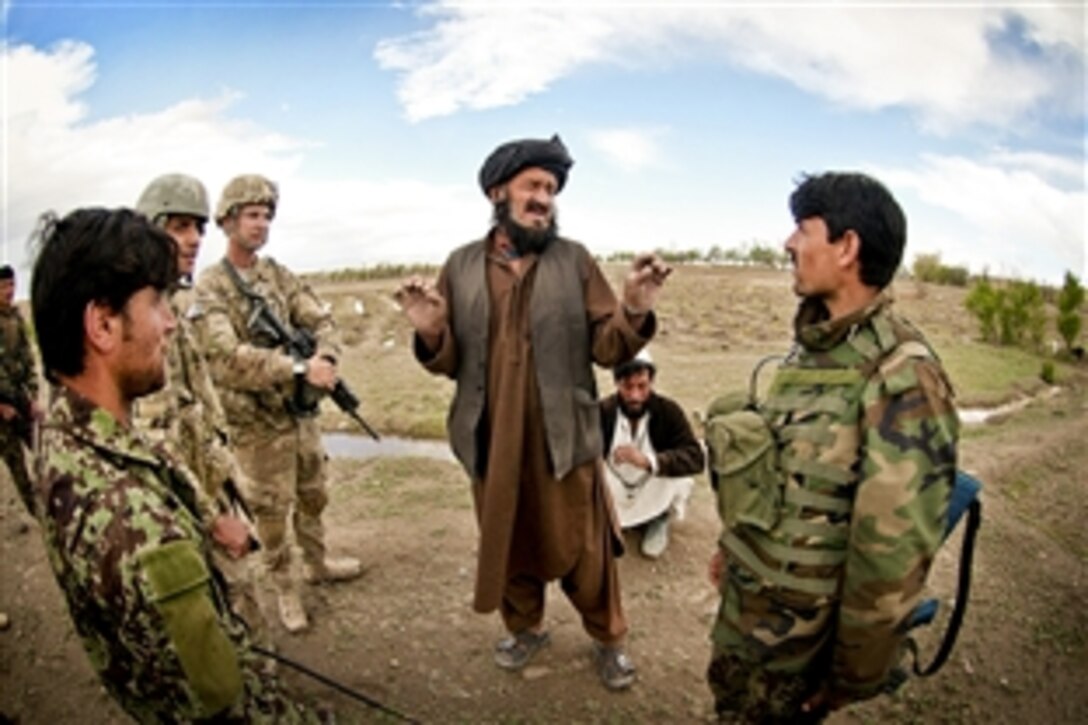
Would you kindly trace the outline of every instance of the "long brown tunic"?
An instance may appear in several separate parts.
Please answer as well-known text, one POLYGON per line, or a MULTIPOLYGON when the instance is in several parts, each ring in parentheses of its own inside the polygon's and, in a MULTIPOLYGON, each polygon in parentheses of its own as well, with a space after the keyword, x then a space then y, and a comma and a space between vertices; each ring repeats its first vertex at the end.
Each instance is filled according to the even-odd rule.
MULTIPOLYGON (((490 302, 486 424, 480 440, 487 442, 485 475, 473 485, 480 535, 474 608, 481 613, 498 609, 509 579, 524 574, 545 581, 563 577, 578 565, 599 571, 602 577, 608 576, 613 552, 620 552, 619 528, 599 472, 599 459, 581 464, 560 480, 555 480, 549 456, 533 358, 529 309, 537 266, 534 254, 523 258, 521 277, 495 249, 492 242, 486 273, 490 302), (586 558, 601 562, 596 568, 586 558)), ((608 368, 633 357, 654 332, 652 313, 635 331, 598 265, 585 251, 586 279, 584 303, 592 340, 592 360, 608 368)), ((452 332, 447 328, 435 356, 422 362, 429 371, 455 376, 459 358, 452 332)), ((437 281, 440 294, 450 299, 445 269, 437 281)))

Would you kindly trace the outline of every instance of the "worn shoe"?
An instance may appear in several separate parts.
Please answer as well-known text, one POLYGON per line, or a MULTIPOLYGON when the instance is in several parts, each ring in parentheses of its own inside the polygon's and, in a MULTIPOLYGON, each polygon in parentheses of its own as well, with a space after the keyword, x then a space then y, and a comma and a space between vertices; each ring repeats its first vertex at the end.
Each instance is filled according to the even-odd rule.
POLYGON ((310 584, 316 584, 338 582, 352 580, 362 575, 363 571, 360 561, 352 557, 332 558, 327 557, 320 565, 303 564, 303 579, 310 584))
POLYGON ((550 636, 546 631, 536 632, 527 630, 515 635, 511 635, 499 641, 495 648, 494 658, 495 662, 500 668, 511 671, 518 671, 524 668, 539 651, 550 643, 550 636))
POLYGON ((293 591, 281 592, 278 596, 279 613, 282 624, 289 633, 297 633, 307 628, 309 623, 298 593, 293 591))
POLYGON ((634 682, 636 678, 636 668, 623 650, 622 646, 606 646, 594 641, 594 652, 598 673, 603 684, 610 690, 617 691, 629 688, 634 682))
POLYGON ((668 534, 669 516, 666 514, 654 519, 646 525, 641 542, 641 551, 643 555, 651 559, 657 559, 663 554, 668 544, 668 534))

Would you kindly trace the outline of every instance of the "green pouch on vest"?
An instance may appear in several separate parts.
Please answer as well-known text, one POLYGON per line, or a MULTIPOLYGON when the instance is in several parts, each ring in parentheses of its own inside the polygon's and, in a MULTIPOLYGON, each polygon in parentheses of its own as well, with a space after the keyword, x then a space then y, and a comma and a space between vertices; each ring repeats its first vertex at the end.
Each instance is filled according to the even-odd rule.
POLYGON ((209 590, 209 574, 203 557, 196 543, 188 540, 176 540, 139 554, 139 560, 149 585, 152 603, 163 619, 169 637, 178 655, 183 671, 205 714, 211 716, 221 712, 238 700, 242 690, 242 677, 235 647, 221 627, 209 590))
POLYGON ((747 397, 736 394, 728 394, 713 401, 708 410, 705 435, 709 456, 709 468, 717 489, 719 514, 727 531, 743 524, 765 531, 771 530, 778 522, 782 506, 783 480, 778 463, 778 451, 774 435, 768 423, 760 413, 747 407, 747 397))

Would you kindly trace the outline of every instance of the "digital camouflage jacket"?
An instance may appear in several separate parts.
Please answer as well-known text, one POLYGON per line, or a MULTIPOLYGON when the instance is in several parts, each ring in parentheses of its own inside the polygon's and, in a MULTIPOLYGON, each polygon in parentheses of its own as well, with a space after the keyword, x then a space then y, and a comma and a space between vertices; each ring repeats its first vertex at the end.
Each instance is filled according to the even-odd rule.
POLYGON ((104 686, 127 713, 140 722, 186 722, 215 715, 249 721, 296 721, 305 714, 282 695, 274 678, 262 671, 241 624, 228 614, 224 592, 207 557, 209 544, 194 501, 195 484, 186 472, 105 411, 66 387, 57 387, 43 429, 37 465, 43 536, 52 568, 66 598, 73 623, 104 686))
POLYGON ((935 355, 915 328, 893 313, 889 299, 882 295, 870 306, 844 318, 828 322, 823 307, 804 302, 795 321, 797 349, 778 370, 761 412, 773 433, 775 465, 762 468, 777 475, 772 485, 740 488, 719 481, 719 501, 726 526, 721 539, 727 565, 722 580, 722 602, 714 632, 715 653, 728 653, 773 671, 788 673, 819 672, 826 684, 856 700, 876 694, 900 654, 906 619, 921 598, 926 576, 943 534, 949 497, 955 474, 958 427, 952 389, 935 355))
POLYGON ((5 310, 0 310, 0 401, 7 401, 10 405, 21 400, 32 400, 37 397, 38 385, 34 356, 23 319, 17 307, 13 305, 5 310))

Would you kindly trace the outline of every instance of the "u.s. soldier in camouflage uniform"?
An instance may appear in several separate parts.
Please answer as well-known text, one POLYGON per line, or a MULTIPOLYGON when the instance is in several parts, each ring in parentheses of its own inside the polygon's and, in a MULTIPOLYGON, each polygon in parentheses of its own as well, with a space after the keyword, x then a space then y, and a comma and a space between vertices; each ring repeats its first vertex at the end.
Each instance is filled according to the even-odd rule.
POLYGON ((878 181, 856 173, 829 173, 805 178, 789 200, 797 227, 785 245, 794 265, 794 291, 802 298, 795 322, 796 346, 775 377, 757 418, 750 411, 720 420, 741 423, 725 434, 712 417, 707 429, 724 529, 710 572, 722 594, 707 677, 724 721, 782 723, 819 721, 831 710, 879 694, 900 655, 907 617, 921 597, 926 576, 942 537, 955 470, 958 427, 951 387, 939 361, 921 333, 894 312, 886 289, 902 259, 906 221, 896 201, 878 181), (772 446, 740 472, 722 452, 730 441, 748 454, 756 450, 761 429, 772 446))
POLYGON ((34 513, 33 493, 26 466, 24 447, 31 444, 32 427, 40 414, 37 398, 38 382, 35 361, 22 316, 13 302, 15 289, 15 274, 12 266, 4 265, 0 267, 0 455, 7 467, 20 497, 30 513, 34 513))
POLYGON ((225 592, 209 559, 210 545, 195 498, 197 484, 164 448, 155 449, 130 422, 132 401, 163 386, 168 337, 176 325, 165 291, 177 279, 175 243, 168 235, 131 210, 80 209, 62 219, 44 218, 32 285, 32 309, 47 379, 56 385, 42 431, 36 466, 36 489, 47 552, 77 630, 105 687, 127 713, 140 722, 190 722, 200 719, 267 722, 294 722, 312 718, 283 694, 275 678, 258 665, 243 625, 229 615, 225 592))
POLYGON ((169 234, 177 245, 178 280, 169 290, 169 302, 178 322, 167 351, 167 380, 164 389, 141 398, 133 405, 134 420, 155 444, 165 444, 175 459, 183 462, 202 484, 208 528, 213 532, 215 564, 227 581, 232 609, 244 618, 257 642, 270 644, 268 629, 258 601, 249 554, 257 544, 243 518, 246 508, 239 492, 248 488, 230 445, 225 415, 198 345, 192 319, 200 313, 193 301, 191 278, 210 211, 205 187, 198 179, 182 174, 167 174, 154 179, 142 192, 135 209, 169 234))
POLYGON ((216 208, 215 221, 229 238, 225 259, 203 271, 197 284, 197 303, 202 312, 198 322, 206 355, 235 441, 237 457, 254 487, 245 493, 254 513, 266 564, 277 589, 280 618, 288 632, 298 632, 309 624, 291 568, 291 547, 287 537, 287 516, 293 511, 293 529, 303 552, 304 578, 311 583, 347 580, 361 575, 360 562, 353 558, 331 558, 326 553, 322 513, 327 503, 325 455, 316 421, 317 405, 298 406, 297 386, 305 385, 307 390, 330 391, 336 384, 339 341, 331 316, 310 288, 270 256, 257 256, 265 244, 278 201, 278 189, 268 178, 243 174, 226 184, 216 208), (239 286, 261 296, 282 324, 308 330, 316 340, 316 352, 309 360, 296 360, 249 325, 254 305, 239 286))

